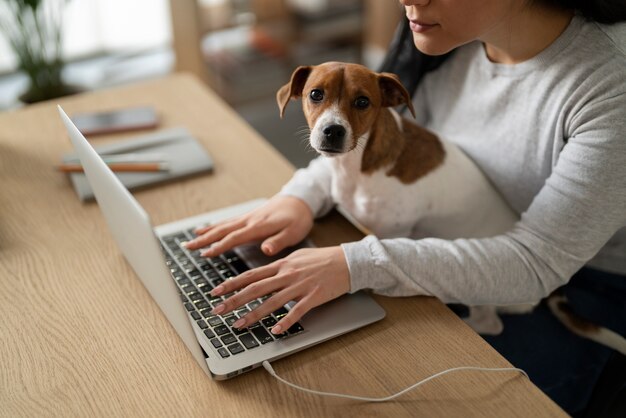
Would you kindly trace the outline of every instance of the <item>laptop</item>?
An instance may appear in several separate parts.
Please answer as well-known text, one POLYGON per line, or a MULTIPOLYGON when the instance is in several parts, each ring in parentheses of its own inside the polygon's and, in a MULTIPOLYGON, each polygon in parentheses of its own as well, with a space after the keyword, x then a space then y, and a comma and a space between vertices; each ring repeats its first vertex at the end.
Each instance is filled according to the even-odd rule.
POLYGON ((231 324, 239 317, 263 303, 264 298, 253 301, 232 314, 221 316, 210 314, 210 310, 223 299, 210 297, 210 289, 248 269, 270 262, 255 244, 241 246, 218 257, 210 258, 201 257, 198 251, 189 251, 179 244, 192 238, 194 228, 243 214, 263 204, 264 200, 255 200, 162 225, 153 228, 146 212, 117 178, 59 106, 59 111, 93 192, 110 230, 122 253, 205 373, 214 380, 224 380, 256 368, 264 361, 273 361, 382 319, 386 313, 370 296, 362 292, 343 296, 310 311, 296 324, 283 334, 275 336, 268 331, 293 305, 289 304, 244 330, 232 329, 231 324))

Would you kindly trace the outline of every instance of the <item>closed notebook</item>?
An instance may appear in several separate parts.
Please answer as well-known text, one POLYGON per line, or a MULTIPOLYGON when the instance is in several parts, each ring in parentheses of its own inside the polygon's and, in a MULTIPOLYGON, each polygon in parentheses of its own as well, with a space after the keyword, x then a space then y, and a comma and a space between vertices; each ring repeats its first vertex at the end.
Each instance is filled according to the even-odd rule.
MULTIPOLYGON (((116 172, 117 176, 129 190, 136 188, 164 182, 199 173, 212 171, 213 162, 209 155, 197 140, 184 128, 173 128, 100 146, 94 149, 101 155, 114 154, 124 154, 128 153, 139 154, 164 155, 169 169, 165 171, 145 172, 116 172)), ((70 173, 70 179, 81 201, 93 199, 94 195, 83 173, 70 173)), ((70 162, 76 158, 76 154, 68 154, 63 156, 63 162, 70 162)))

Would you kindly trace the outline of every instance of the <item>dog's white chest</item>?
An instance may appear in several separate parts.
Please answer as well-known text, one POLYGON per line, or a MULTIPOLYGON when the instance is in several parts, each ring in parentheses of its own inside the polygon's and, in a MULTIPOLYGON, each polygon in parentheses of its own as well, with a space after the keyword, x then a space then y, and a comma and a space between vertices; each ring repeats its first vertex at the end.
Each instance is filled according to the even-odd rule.
POLYGON ((492 187, 479 169, 456 147, 449 143, 443 143, 446 154, 443 164, 411 184, 404 184, 395 177, 386 175, 387 169, 383 168, 371 174, 361 173, 362 151, 356 150, 331 159, 330 164, 333 170, 331 192, 334 202, 350 213, 358 222, 380 238, 405 237, 415 238, 436 237, 448 239, 492 236, 509 229, 518 218, 492 187))
POLYGON ((360 173, 362 153, 355 151, 331 159, 331 165, 334 169, 331 190, 333 200, 352 215, 357 221, 379 237, 409 237, 416 220, 416 214, 423 213, 422 205, 427 204, 427 199, 419 199, 418 185, 404 185, 396 178, 385 175, 385 170, 379 170, 371 174, 360 173))

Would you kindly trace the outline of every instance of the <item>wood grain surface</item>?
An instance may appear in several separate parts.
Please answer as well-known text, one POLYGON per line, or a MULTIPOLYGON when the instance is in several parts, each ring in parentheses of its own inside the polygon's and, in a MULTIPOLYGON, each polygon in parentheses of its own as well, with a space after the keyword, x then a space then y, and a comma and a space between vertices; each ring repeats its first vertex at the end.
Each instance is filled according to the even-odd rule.
MULTIPOLYGON (((47 102, 0 115, 0 417, 50 416, 337 417, 360 416, 416 417, 527 416, 564 416, 561 410, 526 379, 516 373, 492 374, 460 371, 431 382, 393 402, 374 404, 312 396, 287 388, 259 369, 225 382, 211 381, 198 366, 115 246, 96 204, 79 202, 66 176, 54 170, 62 154, 72 149, 54 104, 47 102)), ((185 126, 198 138, 215 160, 215 172, 133 193, 156 225, 254 198, 272 196, 291 175, 294 168, 219 99, 189 75, 176 75, 142 84, 85 94, 58 101, 69 114, 139 105, 153 105, 160 115, 162 128, 185 126)), ((386 396, 441 370, 462 365, 505 367, 510 365, 442 304, 433 298, 376 298, 388 313, 380 322, 274 363, 277 372, 291 381, 316 389, 370 396, 386 396)), ((311 237, 320 246, 361 238, 358 232, 335 213, 317 222, 311 237)), ((91 140, 97 145, 125 137, 119 135, 91 140)))

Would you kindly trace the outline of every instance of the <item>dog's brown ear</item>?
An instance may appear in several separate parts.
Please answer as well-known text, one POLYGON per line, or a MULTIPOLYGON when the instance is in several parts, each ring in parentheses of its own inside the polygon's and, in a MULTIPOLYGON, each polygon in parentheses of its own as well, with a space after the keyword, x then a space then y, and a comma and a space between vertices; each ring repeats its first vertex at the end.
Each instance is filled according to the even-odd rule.
POLYGON ((382 100, 382 106, 389 107, 397 106, 404 103, 407 106, 414 118, 416 117, 414 108, 409 94, 401 83, 396 75, 391 73, 379 73, 379 85, 381 90, 382 100))
POLYGON ((314 67, 308 66, 299 66, 292 74, 290 82, 281 87, 278 91, 276 96, 281 118, 284 116, 284 111, 288 103, 291 98, 297 98, 302 95, 302 91, 310 73, 314 67))

